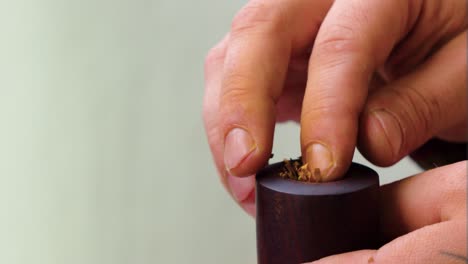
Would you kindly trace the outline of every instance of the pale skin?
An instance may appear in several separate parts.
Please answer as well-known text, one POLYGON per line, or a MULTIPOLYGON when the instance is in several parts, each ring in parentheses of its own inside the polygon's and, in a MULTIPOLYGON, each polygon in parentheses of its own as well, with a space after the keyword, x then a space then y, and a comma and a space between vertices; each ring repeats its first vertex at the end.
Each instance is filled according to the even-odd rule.
POLYGON ((316 264, 367 263, 386 263, 391 264, 400 263, 405 264, 434 263, 461 264, 467 262, 467 225, 466 190, 467 180, 466 163, 465 161, 427 171, 399 182, 387 185, 381 188, 381 214, 380 221, 381 235, 384 240, 389 242, 377 250, 364 250, 332 256, 312 263, 316 264))
MULTIPOLYGON (((321 181, 332 181, 340 178, 350 165, 355 145, 374 165, 389 166, 397 162, 431 138, 436 137, 451 141, 466 141, 467 128, 466 67, 467 9, 465 0, 335 0, 252 0, 235 16, 231 29, 223 40, 210 51, 205 64, 205 77, 204 120, 209 143, 222 183, 237 202, 251 215, 255 214, 254 179, 252 175, 266 163, 271 153, 275 123, 288 120, 299 121, 301 128, 301 150, 303 158, 311 170, 321 169, 321 181)), ((377 251, 363 251, 330 258, 320 263, 366 263, 371 255, 376 263, 460 263, 442 252, 439 258, 432 255, 435 251, 419 245, 439 245, 441 249, 466 257, 466 230, 466 203, 466 175, 465 162, 426 172, 431 177, 419 175, 404 183, 392 185, 386 188, 395 190, 388 203, 400 202, 386 217, 406 216, 398 220, 392 238, 399 237, 377 251), (419 181, 433 195, 433 199, 409 198, 408 193, 418 193, 421 187, 410 183, 419 181), (439 213, 433 204, 440 204, 449 208, 443 212, 458 215, 448 218, 425 218, 439 213), (457 184, 443 185, 444 177, 462 179, 457 184), (427 208, 426 215, 413 208, 427 208), (394 259, 407 256, 402 262, 394 259), (430 262, 418 261, 429 258, 430 262), (462 200, 459 192, 465 193, 462 200), (435 195, 443 190, 443 195, 435 195)))

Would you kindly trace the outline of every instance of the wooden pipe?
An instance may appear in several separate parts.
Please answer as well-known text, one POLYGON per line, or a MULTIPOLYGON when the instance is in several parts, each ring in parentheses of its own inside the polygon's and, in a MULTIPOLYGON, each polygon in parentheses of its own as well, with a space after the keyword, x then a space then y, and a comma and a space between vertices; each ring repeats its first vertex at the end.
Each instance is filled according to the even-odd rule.
POLYGON ((316 183, 306 182, 280 177, 280 172, 284 170, 284 163, 278 163, 267 166, 256 174, 256 201, 257 205, 256 220, 258 264, 294 264, 312 261, 331 255, 362 249, 378 249, 378 225, 379 221, 378 202, 379 179, 376 172, 365 166, 353 163, 342 180, 326 183, 316 183))

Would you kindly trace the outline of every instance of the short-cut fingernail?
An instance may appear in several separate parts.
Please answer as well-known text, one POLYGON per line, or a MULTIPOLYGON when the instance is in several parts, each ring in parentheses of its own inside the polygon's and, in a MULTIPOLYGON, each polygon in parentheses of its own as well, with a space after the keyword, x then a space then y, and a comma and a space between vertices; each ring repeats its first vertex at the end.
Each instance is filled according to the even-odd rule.
POLYGON ((256 144, 252 137, 248 131, 242 128, 233 128, 227 135, 225 139, 224 154, 224 160, 226 168, 229 171, 239 166, 248 156, 251 153, 256 149, 256 144))
POLYGON ((333 156, 331 152, 325 145, 319 143, 315 143, 308 146, 306 152, 306 157, 309 169, 313 174, 316 181, 321 181, 326 180, 330 171, 334 164, 333 156))
MULTIPOLYGON (((402 140, 402 134, 401 129, 399 123, 397 119, 394 115, 387 111, 383 109, 380 109, 371 111, 371 115, 377 119, 385 135, 385 136, 388 141, 387 143, 391 149, 392 153, 392 157, 395 158, 399 153, 401 148, 402 140)), ((384 151, 386 150, 381 150, 384 151)))

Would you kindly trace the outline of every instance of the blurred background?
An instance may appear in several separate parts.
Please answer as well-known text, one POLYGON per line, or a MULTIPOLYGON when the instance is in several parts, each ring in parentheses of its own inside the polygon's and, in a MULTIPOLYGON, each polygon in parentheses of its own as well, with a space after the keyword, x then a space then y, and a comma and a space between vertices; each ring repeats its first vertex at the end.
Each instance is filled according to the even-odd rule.
MULTIPOLYGON (((255 223, 233 203, 219 184, 203 130, 201 112, 203 89, 203 61, 207 52, 226 32, 235 13, 246 2, 238 0, 225 1, 213 0, 192 1, 158 0, 60 0, 17 0, 0 2, 0 263, 23 264, 218 263, 256 263, 255 223)), ((284 124, 277 128, 274 151, 276 160, 299 155, 299 130, 296 124, 284 124)), ((418 172, 416 166, 408 159, 391 168, 378 170, 384 183, 418 172)), ((356 153, 355 160, 369 164, 356 153)))

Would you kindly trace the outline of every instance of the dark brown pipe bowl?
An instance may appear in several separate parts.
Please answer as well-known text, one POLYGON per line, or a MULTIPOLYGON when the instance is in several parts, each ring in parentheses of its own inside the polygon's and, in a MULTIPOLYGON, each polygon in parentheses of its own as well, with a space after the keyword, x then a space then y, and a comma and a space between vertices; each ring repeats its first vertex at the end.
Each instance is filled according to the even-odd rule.
POLYGON ((284 163, 278 163, 267 166, 256 174, 256 197, 257 209, 256 218, 258 263, 263 264, 294 264, 317 260, 330 255, 363 249, 374 249, 378 247, 378 197, 379 179, 377 173, 368 167, 353 163, 342 180, 326 183, 310 183, 281 178, 279 175, 284 163))

